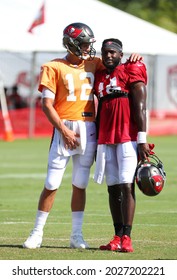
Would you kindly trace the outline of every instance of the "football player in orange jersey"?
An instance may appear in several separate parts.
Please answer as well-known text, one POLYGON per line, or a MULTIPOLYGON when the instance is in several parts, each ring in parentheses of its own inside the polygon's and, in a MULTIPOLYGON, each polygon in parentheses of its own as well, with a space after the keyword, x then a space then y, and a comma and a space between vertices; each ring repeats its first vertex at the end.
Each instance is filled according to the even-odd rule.
MULTIPOLYGON (((63 58, 58 58, 45 64, 41 68, 39 87, 39 91, 42 92, 42 108, 47 118, 54 128, 48 159, 48 169, 44 187, 39 200, 37 213, 34 227, 30 235, 24 243, 22 247, 31 249, 38 248, 42 245, 43 230, 54 201, 57 190, 61 184, 65 170, 70 158, 72 157, 73 166, 72 175, 72 196, 71 200, 72 220, 72 231, 70 239, 70 248, 88 248, 88 244, 84 240, 82 234, 82 228, 86 198, 86 189, 89 181, 90 169, 93 163, 95 154, 96 146, 95 109, 93 95, 92 91, 94 82, 94 76, 96 71, 104 68, 100 58, 95 57, 96 52, 92 45, 95 41, 93 32, 86 24, 80 23, 72 23, 65 28, 63 34, 63 44, 67 50, 67 55, 63 58)), ((140 59, 134 53, 131 59, 140 59)))

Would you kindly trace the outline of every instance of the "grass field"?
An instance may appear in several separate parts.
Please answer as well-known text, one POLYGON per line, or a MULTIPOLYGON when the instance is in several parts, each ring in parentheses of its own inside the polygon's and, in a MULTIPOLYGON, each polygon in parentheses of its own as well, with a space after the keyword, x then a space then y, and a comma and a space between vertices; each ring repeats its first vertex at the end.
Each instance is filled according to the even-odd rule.
POLYGON ((156 143, 155 151, 164 164, 167 175, 167 180, 164 189, 161 194, 155 197, 146 197, 136 187, 136 195, 137 199, 135 216, 132 234, 134 253, 127 254, 121 253, 100 251, 98 248, 100 244, 108 242, 114 233, 108 206, 107 197, 106 185, 101 186, 94 183, 92 178, 93 168, 87 193, 87 202, 84 221, 83 233, 90 246, 90 250, 69 249, 69 241, 71 226, 70 199, 71 195, 71 164, 69 164, 60 189, 57 194, 55 202, 45 227, 43 244, 42 248, 34 250, 27 250, 22 248, 22 244, 29 234, 34 224, 38 199, 43 186, 46 170, 48 150, 50 139, 47 138, 41 139, 16 140, 12 143, 0 141, 0 259, 5 260, 116 260, 177 260, 177 150, 176 146, 177 140, 177 136, 164 136, 162 137, 149 137, 149 143, 156 143))

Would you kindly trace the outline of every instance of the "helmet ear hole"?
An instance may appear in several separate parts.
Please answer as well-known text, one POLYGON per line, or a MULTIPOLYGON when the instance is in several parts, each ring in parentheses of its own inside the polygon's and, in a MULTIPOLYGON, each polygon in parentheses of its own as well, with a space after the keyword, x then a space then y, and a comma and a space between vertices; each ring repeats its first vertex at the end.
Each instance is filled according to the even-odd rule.
POLYGON ((166 174, 163 167, 163 164, 156 155, 150 155, 150 161, 140 162, 138 163, 135 175, 135 180, 138 187, 142 193, 148 196, 155 196, 159 194, 162 190, 164 186, 166 178, 166 174))

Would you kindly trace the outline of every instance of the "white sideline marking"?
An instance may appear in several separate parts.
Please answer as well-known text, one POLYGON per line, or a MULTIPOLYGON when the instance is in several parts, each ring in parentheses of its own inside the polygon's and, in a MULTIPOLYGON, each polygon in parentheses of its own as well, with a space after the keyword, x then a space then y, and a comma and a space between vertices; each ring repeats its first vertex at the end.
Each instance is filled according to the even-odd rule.
MULTIPOLYGON (((37 178, 42 179, 40 178, 44 179, 46 177, 46 173, 23 173, 25 174, 17 173, 8 173, 10 174, 6 173, 8 174, 0 174, 0 179, 7 179, 11 178, 10 179, 14 178, 17 179, 32 178, 36 179, 37 178)), ((65 173, 63 177, 63 179, 67 178, 71 178, 72 176, 72 174, 70 173, 65 173)), ((93 178, 93 174, 90 174, 90 178, 93 178)))
MULTIPOLYGON (((139 226, 154 227, 160 226, 161 227, 177 227, 177 225, 161 224, 135 224, 135 226, 139 226)), ((33 222, 16 221, 12 221, 10 222, 0 222, 0 225, 19 224, 33 224, 33 222)), ((65 225, 69 225, 72 223, 70 222, 47 222, 48 225, 60 225, 58 224, 65 225)), ((98 222, 92 223, 88 223, 87 221, 87 225, 97 225, 99 224, 98 222)), ((110 223, 100 223, 100 225, 110 226, 110 223)))
MULTIPOLYGON (((14 173, 16 174, 11 173, 13 174, 0 174, 0 178, 3 179, 7 179, 12 178, 10 179, 14 178, 19 179, 30 178, 39 179, 43 178, 41 179, 45 178, 46 174, 47 173, 30 173, 22 174, 14 173)), ((71 174, 67 174, 65 175, 64 175, 63 179, 66 178, 72 177, 71 176, 71 174)))
POLYGON ((0 178, 3 179, 15 178, 17 179, 32 178, 44 178, 46 174, 42 173, 33 173, 29 174, 31 173, 23 174, 19 174, 15 173, 17 174, 0 174, 0 178))
POLYGON ((0 168, 5 168, 3 169, 8 168, 6 169, 13 168, 18 168, 16 167, 24 169, 27 168, 31 167, 35 169, 36 168, 41 168, 42 164, 38 163, 40 164, 33 164, 33 165, 29 163, 29 165, 26 161, 26 163, 14 163, 16 164, 12 163, 7 162, 9 163, 4 162, 6 163, 1 162, 0 164, 0 168))

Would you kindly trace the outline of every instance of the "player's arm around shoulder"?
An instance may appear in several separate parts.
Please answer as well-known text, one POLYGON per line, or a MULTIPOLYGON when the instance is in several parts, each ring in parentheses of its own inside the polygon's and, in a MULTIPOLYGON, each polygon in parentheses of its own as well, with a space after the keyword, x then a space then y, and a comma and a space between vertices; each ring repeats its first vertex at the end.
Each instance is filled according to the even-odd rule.
POLYGON ((130 82, 130 83, 138 81, 142 81, 145 84, 147 84, 147 71, 146 66, 144 62, 140 61, 133 62, 127 61, 125 64, 125 68, 129 76, 130 82))
POLYGON ((144 71, 145 70, 146 72, 146 66, 144 62, 142 61, 138 61, 138 60, 134 62, 134 61, 127 60, 125 64, 127 70, 132 71, 139 69, 140 71, 144 71))

